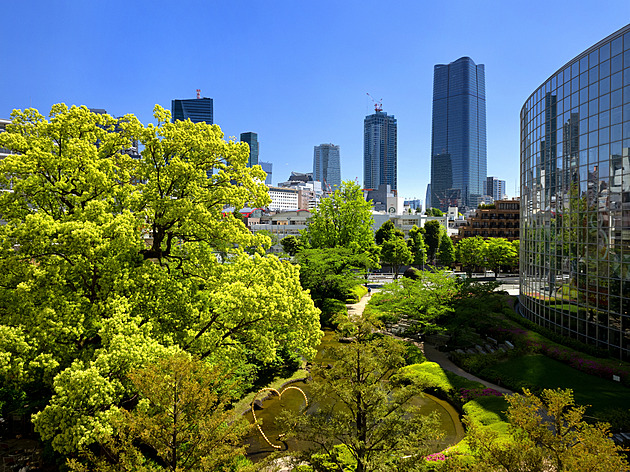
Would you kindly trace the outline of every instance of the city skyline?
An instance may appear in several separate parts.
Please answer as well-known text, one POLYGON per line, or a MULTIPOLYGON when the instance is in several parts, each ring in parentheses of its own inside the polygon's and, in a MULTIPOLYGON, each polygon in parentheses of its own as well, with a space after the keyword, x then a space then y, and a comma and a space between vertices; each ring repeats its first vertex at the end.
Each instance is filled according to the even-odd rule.
POLYGON ((363 118, 374 109, 366 91, 383 102, 383 108, 398 118, 398 187, 400 196, 423 199, 430 176, 431 101, 433 65, 466 55, 486 65, 488 160, 488 173, 506 181, 507 193, 513 197, 519 177, 519 114, 523 101, 552 71, 606 35, 624 26, 630 14, 629 2, 614 0, 590 9, 590 2, 529 2, 526 7, 502 3, 481 5, 458 2, 438 5, 404 1, 382 10, 376 2, 327 2, 297 4, 281 1, 266 5, 242 1, 202 4, 111 1, 106 4, 68 0, 57 4, 36 0, 29 2, 10 2, 3 6, 4 32, 11 44, 3 53, 4 74, 0 75, 0 118, 9 118, 12 109, 34 107, 47 116, 54 102, 104 108, 117 117, 132 112, 144 123, 153 122, 152 109, 156 103, 170 110, 171 99, 194 97, 197 89, 214 100, 214 121, 223 129, 226 139, 239 137, 241 130, 256 130, 264 146, 258 159, 274 163, 274 183, 286 180, 291 171, 307 172, 311 168, 313 145, 332 141, 344 150, 342 179, 363 181, 363 118), (392 42, 365 41, 366 32, 373 28, 375 10, 379 12, 379 22, 392 42), (580 34, 568 34, 556 26, 558 17, 580 34), (328 34, 320 35, 317 25, 326 23, 328 34), (113 47, 103 40, 103 33, 112 41, 113 47), (122 11, 131 21, 121 21, 122 11))

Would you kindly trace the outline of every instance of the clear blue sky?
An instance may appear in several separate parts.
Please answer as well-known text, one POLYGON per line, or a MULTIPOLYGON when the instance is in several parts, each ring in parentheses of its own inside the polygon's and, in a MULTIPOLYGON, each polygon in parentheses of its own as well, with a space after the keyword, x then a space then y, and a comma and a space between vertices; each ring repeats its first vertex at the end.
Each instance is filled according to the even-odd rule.
POLYGON ((24 0, 2 2, 2 40, 0 84, 0 117, 7 119, 14 108, 36 107, 46 116, 52 104, 60 102, 104 109, 116 116, 134 112, 144 123, 152 121, 152 107, 157 103, 168 109, 173 98, 194 98, 197 87, 214 100, 215 121, 229 138, 247 130, 259 133, 260 159, 273 162, 273 183, 286 180, 291 171, 311 172, 314 145, 331 142, 341 146, 342 178, 362 181, 363 118, 374 109, 366 92, 383 101, 383 109, 398 119, 398 182, 400 196, 424 198, 430 175, 430 150, 433 65, 466 56, 486 66, 488 174, 507 180, 508 195, 514 196, 519 176, 519 111, 530 93, 566 62, 591 45, 630 22, 630 0, 584 1, 383 1, 273 0, 245 1, 24 0))

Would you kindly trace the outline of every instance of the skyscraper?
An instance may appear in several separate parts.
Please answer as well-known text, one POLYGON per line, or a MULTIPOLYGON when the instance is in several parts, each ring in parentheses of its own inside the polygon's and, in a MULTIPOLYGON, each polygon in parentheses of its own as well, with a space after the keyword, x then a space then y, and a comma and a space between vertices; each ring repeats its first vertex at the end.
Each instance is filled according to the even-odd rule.
POLYGON ((381 185, 390 185, 392 192, 397 193, 397 121, 393 115, 388 115, 377 106, 374 114, 366 116, 364 120, 364 189, 377 189, 381 185))
POLYGON ((265 184, 269 186, 273 185, 272 184, 272 180, 273 164, 270 162, 259 161, 259 165, 261 166, 263 171, 266 172, 267 176, 265 180, 265 184))
POLYGON ((448 206, 476 207, 478 197, 482 195, 487 170, 486 135, 485 78, 485 68, 482 64, 476 65, 470 57, 463 57, 449 64, 437 64, 434 70, 431 164, 431 184, 432 192, 430 206, 446 211, 448 206))
POLYGON ((247 166, 251 167, 259 164, 259 146, 257 133, 251 132, 240 133, 240 141, 248 144, 250 149, 247 166))
POLYGON ((501 180, 496 177, 488 176, 484 184, 484 195, 489 195, 495 200, 503 200, 507 198, 506 191, 506 180, 501 180))
POLYGON ((203 98, 189 99, 176 99, 172 100, 171 110, 172 116, 172 121, 182 120, 190 119, 193 123, 204 122, 208 124, 213 124, 213 99, 204 97, 203 98))
POLYGON ((341 183, 340 166, 340 149, 338 145, 330 144, 322 144, 318 146, 314 146, 313 171, 313 180, 322 182, 324 190, 335 190, 340 187, 341 183))

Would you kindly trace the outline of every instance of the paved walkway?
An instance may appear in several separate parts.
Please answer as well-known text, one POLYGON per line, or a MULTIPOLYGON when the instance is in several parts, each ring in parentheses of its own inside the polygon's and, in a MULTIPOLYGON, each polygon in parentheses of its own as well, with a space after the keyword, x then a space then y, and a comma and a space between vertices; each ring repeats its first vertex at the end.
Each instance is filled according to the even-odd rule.
MULTIPOLYGON (((442 369, 452 372, 460 376, 470 380, 479 382, 487 387, 492 388, 504 394, 510 394, 515 393, 508 389, 486 381, 475 376, 465 371, 450 361, 445 353, 439 351, 432 345, 423 342, 423 350, 426 358, 430 361, 439 364, 442 369)), ((355 320, 361 317, 366 306, 371 296, 366 293, 357 304, 347 304, 349 319, 355 320)), ((372 287, 372 294, 379 290, 372 287)))
POLYGON ((487 387, 492 388, 504 394, 510 394, 515 393, 508 389, 486 381, 475 376, 465 371, 450 361, 445 353, 439 351, 432 345, 424 343, 424 353, 427 360, 439 364, 442 369, 452 372, 460 376, 470 380, 479 382, 487 387))

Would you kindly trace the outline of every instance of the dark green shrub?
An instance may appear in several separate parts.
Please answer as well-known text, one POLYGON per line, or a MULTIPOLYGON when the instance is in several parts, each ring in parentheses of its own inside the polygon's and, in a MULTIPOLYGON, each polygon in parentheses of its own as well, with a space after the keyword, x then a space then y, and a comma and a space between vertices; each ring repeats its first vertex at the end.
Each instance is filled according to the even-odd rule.
POLYGON ((331 298, 322 299, 320 306, 321 313, 320 320, 321 326, 329 328, 336 329, 339 325, 348 320, 348 314, 346 304, 342 301, 331 298))

